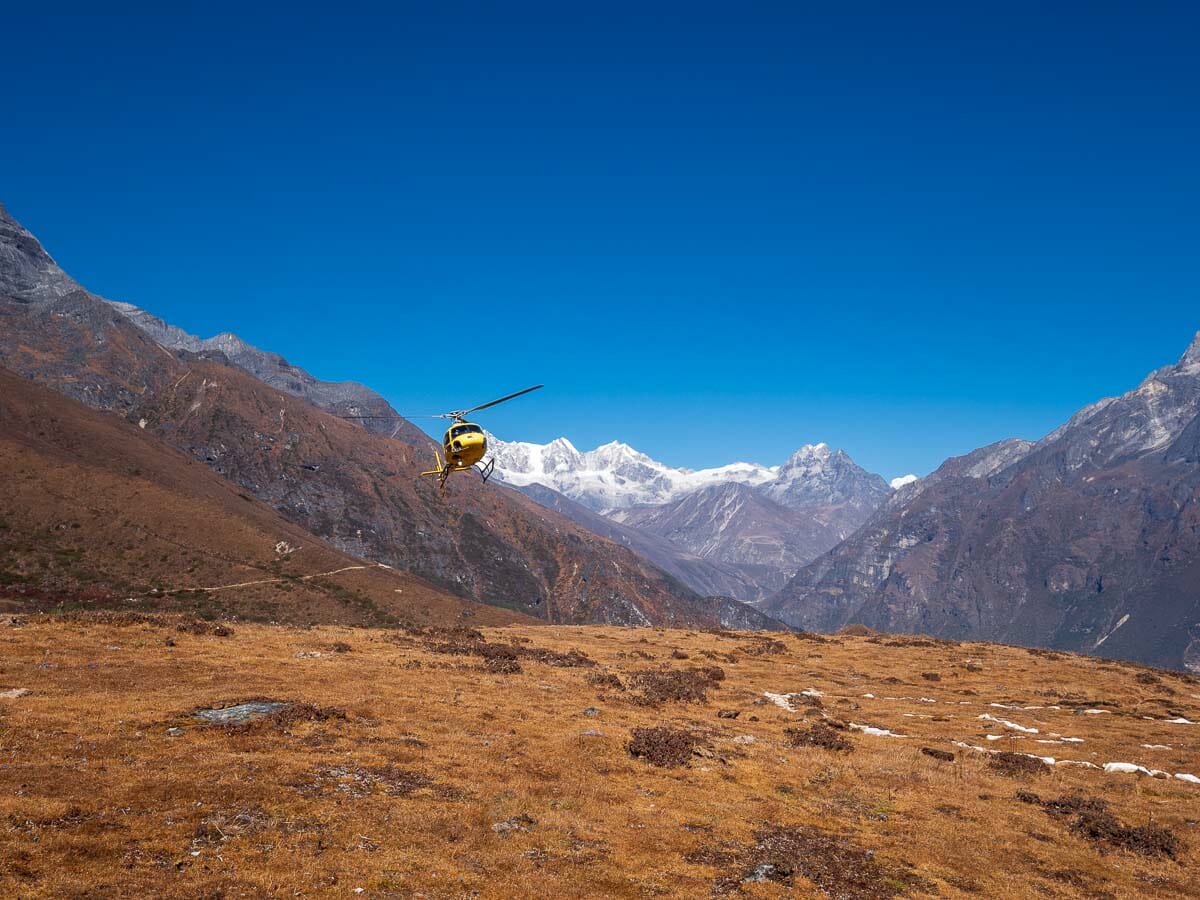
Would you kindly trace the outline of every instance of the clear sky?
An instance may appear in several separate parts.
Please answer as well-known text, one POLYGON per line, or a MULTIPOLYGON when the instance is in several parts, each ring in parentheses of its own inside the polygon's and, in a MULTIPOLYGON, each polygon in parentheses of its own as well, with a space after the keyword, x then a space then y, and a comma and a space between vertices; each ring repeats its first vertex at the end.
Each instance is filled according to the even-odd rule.
POLYGON ((64 4, 21 4, 3 13, 0 198, 90 290, 135 303, 197 334, 232 331, 328 379, 354 378, 377 388, 406 414, 462 407, 541 381, 548 388, 481 418, 501 438, 545 441, 564 434, 583 449, 619 438, 671 464, 699 467, 741 459, 776 464, 803 442, 829 441, 884 476, 931 471, 943 458, 1007 436, 1039 437, 1086 402, 1131 388, 1151 369, 1176 360, 1200 325, 1200 10, 1195 3, 645 3, 446 3, 233 5, 216 2, 73 15, 64 4))

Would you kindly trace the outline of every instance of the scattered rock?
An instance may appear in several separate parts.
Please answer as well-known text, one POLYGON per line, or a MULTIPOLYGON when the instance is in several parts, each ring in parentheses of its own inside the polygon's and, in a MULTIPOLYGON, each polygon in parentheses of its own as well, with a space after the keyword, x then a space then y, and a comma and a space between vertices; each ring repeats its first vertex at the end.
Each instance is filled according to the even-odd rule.
POLYGON ((587 708, 582 711, 582 715, 586 717, 597 717, 600 713, 599 708, 592 706, 587 708))
POLYGON ((281 701, 252 701, 222 708, 201 709, 194 712, 195 717, 199 718, 211 724, 220 725, 228 725, 241 724, 258 720, 287 707, 289 703, 281 701))
POLYGON ((603 733, 598 730, 594 729, 589 729, 581 732, 581 736, 586 737, 601 737, 603 733))
POLYGON ((746 734, 744 735, 739 735, 733 738, 731 742, 739 744, 746 745, 755 743, 757 739, 752 735, 746 734))
POLYGON ((181 737, 184 733, 183 729, 178 727, 172 727, 167 729, 166 734, 171 737, 181 737))
POLYGON ((723 709, 718 711, 718 717, 724 719, 735 719, 739 716, 740 712, 739 710, 731 709, 723 709))
POLYGON ((0 699, 17 699, 32 695, 32 690, 25 688, 15 688, 6 691, 0 692, 0 699))
POLYGON ((954 753, 949 751, 927 747, 922 747, 920 751, 923 754, 931 757, 940 761, 949 762, 953 762, 956 758, 954 753))
POLYGON ((770 863, 763 863, 756 866, 742 879, 744 883, 761 883, 773 880, 780 880, 778 871, 774 865, 770 863))
POLYGON ((521 814, 510 818, 502 822, 494 823, 491 827, 493 831, 499 834, 508 834, 520 831, 529 831, 536 823, 535 819, 525 814, 521 814))
POLYGON ((16 628, 24 626, 24 621, 20 616, 12 615, 8 615, 6 616, 0 617, 0 627, 9 627, 16 628))
POLYGON ((936 672, 924 672, 920 674, 922 678, 928 681, 937 682, 941 680, 940 674, 936 672))

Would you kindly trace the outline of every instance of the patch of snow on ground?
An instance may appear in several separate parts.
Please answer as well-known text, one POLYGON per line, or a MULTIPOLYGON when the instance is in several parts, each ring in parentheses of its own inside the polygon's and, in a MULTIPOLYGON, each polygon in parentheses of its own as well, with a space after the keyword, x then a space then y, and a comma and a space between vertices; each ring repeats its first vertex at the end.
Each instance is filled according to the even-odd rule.
POLYGON ((1029 734, 1036 734, 1040 731, 1036 728, 1023 726, 1019 724, 984 713, 977 717, 980 719, 995 722, 1003 725, 1008 728, 1029 734))

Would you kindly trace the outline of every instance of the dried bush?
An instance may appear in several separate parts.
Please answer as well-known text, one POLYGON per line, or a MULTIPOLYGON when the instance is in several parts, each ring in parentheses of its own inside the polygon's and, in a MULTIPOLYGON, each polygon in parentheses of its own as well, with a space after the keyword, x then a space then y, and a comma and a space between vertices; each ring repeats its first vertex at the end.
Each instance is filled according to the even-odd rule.
POLYGON ((988 761, 988 767, 1008 777, 1020 777, 1044 775, 1049 771, 1049 767, 1039 759, 1022 754, 1008 751, 1002 751, 991 755, 988 761))
POLYGON ((809 746, 839 752, 851 752, 855 749, 854 744, 836 730, 823 722, 817 722, 807 729, 788 728, 784 731, 790 745, 794 747, 800 747, 809 746))
POLYGON ((633 730, 631 739, 627 745, 627 750, 631 756, 641 758, 652 765, 660 767, 678 767, 687 763, 697 745, 696 740, 690 732, 664 727, 639 728, 633 730))
POLYGON ((736 649, 747 655, 754 656, 774 655, 787 652, 787 645, 779 640, 771 638, 760 638, 751 643, 743 645, 736 649))
POLYGON ((609 672, 596 672, 587 675, 587 682, 591 685, 605 689, 610 689, 622 692, 627 689, 616 674, 609 672))
POLYGON ((1078 794, 1064 795, 1052 800, 1044 800, 1033 792, 1019 791, 1015 796, 1019 801, 1039 806, 1050 816, 1060 819, 1073 818, 1067 827, 1071 832, 1089 841, 1149 856, 1166 856, 1174 860, 1182 848, 1181 842, 1175 833, 1166 827, 1149 824, 1142 826, 1130 826, 1123 823, 1109 810, 1107 802, 1098 798, 1091 798, 1078 794))
POLYGON ((882 900, 918 889, 931 887, 905 867, 891 867, 842 836, 811 826, 781 826, 769 825, 755 832, 755 844, 738 854, 736 871, 719 880, 714 887, 717 894, 739 892, 743 883, 768 881, 793 888, 795 876, 799 875, 811 882, 822 892, 831 897, 882 900))
POLYGON ((949 762, 953 762, 956 758, 954 753, 949 751, 927 747, 922 747, 920 752, 925 755, 929 756, 940 761, 949 762))
POLYGON ((678 670, 672 669, 645 670, 632 673, 629 680, 641 693, 636 702, 643 705, 657 705, 664 702, 707 702, 707 689, 715 687, 716 681, 724 677, 723 671, 717 667, 706 667, 699 669, 678 670))

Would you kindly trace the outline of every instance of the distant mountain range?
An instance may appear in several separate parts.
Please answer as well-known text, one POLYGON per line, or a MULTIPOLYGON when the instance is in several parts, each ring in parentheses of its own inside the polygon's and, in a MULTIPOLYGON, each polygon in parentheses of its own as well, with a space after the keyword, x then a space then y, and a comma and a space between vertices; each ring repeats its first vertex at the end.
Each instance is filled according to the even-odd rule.
MULTIPOLYGON (((702 471, 670 467, 622 443, 614 442, 580 453, 565 437, 544 445, 506 442, 491 437, 497 477, 544 503, 549 489, 593 513, 584 516, 577 507, 554 500, 554 508, 595 530, 595 513, 666 541, 679 554, 721 567, 721 574, 689 563, 677 576, 698 591, 719 583, 737 600, 761 600, 778 590, 798 569, 849 535, 893 493, 881 477, 864 471, 846 454, 823 443, 801 447, 782 465, 770 467, 744 461, 702 471)), ((652 560, 671 571, 660 546, 652 560)))

